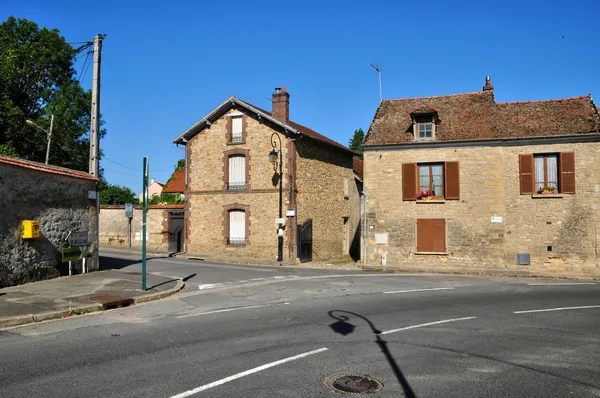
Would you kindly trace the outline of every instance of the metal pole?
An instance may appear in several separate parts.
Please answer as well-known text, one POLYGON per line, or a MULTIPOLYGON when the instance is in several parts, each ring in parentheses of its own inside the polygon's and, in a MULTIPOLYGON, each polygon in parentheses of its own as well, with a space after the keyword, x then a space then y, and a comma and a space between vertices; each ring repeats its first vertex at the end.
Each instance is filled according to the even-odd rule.
MULTIPOLYGON (((282 167, 282 154, 281 139, 280 142, 280 147, 279 152, 280 156, 279 173, 279 219, 283 218, 282 213, 282 182, 283 178, 282 167)), ((277 261, 281 263, 283 260, 283 235, 282 224, 279 224, 278 233, 278 256, 277 261)))
POLYGON ((380 102, 382 102, 382 88, 381 75, 381 71, 382 70, 378 69, 379 82, 380 90, 380 102))
POLYGON ((49 156, 51 141, 52 132, 53 128, 54 115, 52 113, 51 116, 50 126, 47 137, 47 149, 46 153, 45 164, 48 164, 49 162, 49 156))
POLYGON ((147 199, 147 192, 148 170, 148 157, 143 157, 143 197, 142 220, 142 290, 145 291, 146 289, 146 221, 147 199))

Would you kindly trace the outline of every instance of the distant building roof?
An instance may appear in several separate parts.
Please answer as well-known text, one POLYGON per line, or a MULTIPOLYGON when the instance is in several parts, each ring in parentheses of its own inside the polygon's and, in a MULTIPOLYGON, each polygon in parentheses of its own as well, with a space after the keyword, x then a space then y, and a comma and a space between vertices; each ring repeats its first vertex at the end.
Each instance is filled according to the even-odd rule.
POLYGON ((363 161, 357 158, 353 158, 353 170, 356 175, 361 179, 363 178, 363 161))
POLYGON ((501 138, 516 138, 581 134, 600 132, 600 115, 590 95, 553 100, 495 103, 493 88, 488 81, 483 92, 478 92, 430 97, 411 98, 392 100, 385 100, 381 102, 366 136, 364 146, 413 142, 413 118, 415 114, 432 113, 436 116, 435 141, 501 138))
POLYGON ((185 192, 185 170, 181 169, 183 170, 178 170, 174 172, 163 188, 163 193, 181 193, 185 192))
POLYGON ((83 179, 94 181, 98 181, 98 179, 90 174, 85 172, 70 169, 57 166, 49 165, 42 163, 6 156, 0 156, 0 163, 29 169, 48 173, 83 179))

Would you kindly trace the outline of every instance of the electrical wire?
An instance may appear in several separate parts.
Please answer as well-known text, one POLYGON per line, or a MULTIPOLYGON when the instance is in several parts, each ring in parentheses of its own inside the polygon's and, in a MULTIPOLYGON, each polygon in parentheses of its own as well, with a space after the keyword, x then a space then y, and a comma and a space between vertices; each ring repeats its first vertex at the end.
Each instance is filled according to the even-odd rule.
POLYGON ((88 52, 81 69, 80 72, 78 79, 78 80, 81 85, 81 82, 84 77, 85 73, 87 73, 87 68, 85 72, 84 71, 85 67, 86 69, 86 63, 89 69, 89 64, 88 62, 90 58, 90 52, 88 52))
MULTIPOLYGON (((137 169, 124 165, 109 158, 105 156, 102 156, 102 160, 107 160, 110 162, 125 168, 128 169, 135 171, 142 172, 142 170, 141 169, 137 169)), ((155 173, 163 171, 170 169, 176 169, 174 168, 176 167, 171 165, 164 168, 159 169, 155 170, 151 170, 152 173, 155 173)))

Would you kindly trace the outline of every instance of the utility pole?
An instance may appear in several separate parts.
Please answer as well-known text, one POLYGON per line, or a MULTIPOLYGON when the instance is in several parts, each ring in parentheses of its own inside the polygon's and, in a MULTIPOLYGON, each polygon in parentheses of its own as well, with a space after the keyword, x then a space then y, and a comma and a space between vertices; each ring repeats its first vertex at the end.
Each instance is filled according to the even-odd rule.
POLYGON ((142 291, 146 291, 146 267, 147 263, 146 252, 147 241, 146 237, 147 225, 147 219, 148 185, 148 157, 143 157, 143 190, 142 194, 143 198, 142 215, 142 291))
POLYGON ((47 148, 45 162, 46 166, 49 162, 49 157, 51 138, 53 128, 54 116, 52 113, 51 116, 50 126, 47 138, 47 148))
MULTIPOLYGON (((106 35, 98 34, 94 38, 94 59, 93 72, 92 93, 91 116, 90 141, 89 174, 99 179, 99 140, 100 118, 100 77, 101 55, 102 41, 106 35)), ((100 211, 99 200, 99 183, 96 190, 96 217, 95 245, 96 251, 94 268, 99 271, 99 215, 100 211)))

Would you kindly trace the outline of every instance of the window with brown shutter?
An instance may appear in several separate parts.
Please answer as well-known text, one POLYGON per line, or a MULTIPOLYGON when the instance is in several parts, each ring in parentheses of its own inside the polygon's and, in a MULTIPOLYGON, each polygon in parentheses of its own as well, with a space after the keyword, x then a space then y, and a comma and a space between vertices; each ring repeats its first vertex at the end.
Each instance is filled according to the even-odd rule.
POLYGON ((416 163, 403 163, 402 166, 402 199, 405 201, 415 201, 417 198, 417 178, 416 163))
POLYGON ((446 226, 445 219, 417 219, 417 252, 422 253, 446 253, 446 226))
POLYGON ((520 194, 533 194, 534 179, 533 178, 533 154, 519 154, 519 163, 520 185, 520 194))

